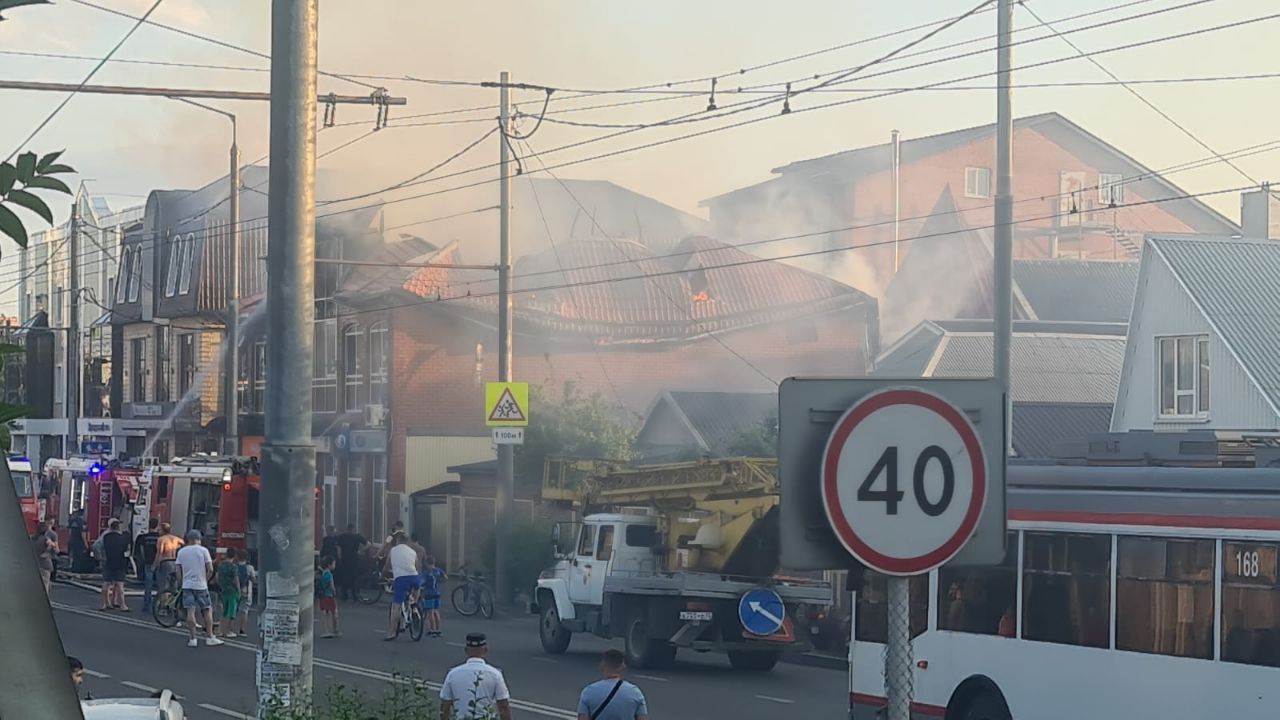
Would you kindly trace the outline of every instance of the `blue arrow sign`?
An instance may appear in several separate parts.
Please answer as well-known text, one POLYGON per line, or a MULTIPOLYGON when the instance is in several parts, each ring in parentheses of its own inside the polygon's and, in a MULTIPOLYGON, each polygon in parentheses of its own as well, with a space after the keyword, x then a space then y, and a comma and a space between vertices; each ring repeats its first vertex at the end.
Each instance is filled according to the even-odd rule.
POLYGON ((751 590, 743 595, 739 603, 739 618, 744 628, 753 635, 766 636, 774 634, 782 627, 785 617, 785 606, 780 596, 772 590, 761 588, 751 590))

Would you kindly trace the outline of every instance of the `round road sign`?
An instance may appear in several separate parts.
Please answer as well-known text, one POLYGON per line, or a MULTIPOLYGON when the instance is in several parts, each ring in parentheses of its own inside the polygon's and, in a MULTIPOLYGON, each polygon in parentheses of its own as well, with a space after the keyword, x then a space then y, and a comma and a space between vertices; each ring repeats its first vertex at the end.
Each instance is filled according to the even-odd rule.
POLYGON ((947 562, 964 546, 976 528, 986 501, 986 457, 975 429, 961 410, 932 392, 910 387, 885 389, 866 396, 844 414, 836 424, 824 453, 821 477, 823 503, 829 523, 845 548, 868 568, 891 575, 912 575, 926 572, 947 562))

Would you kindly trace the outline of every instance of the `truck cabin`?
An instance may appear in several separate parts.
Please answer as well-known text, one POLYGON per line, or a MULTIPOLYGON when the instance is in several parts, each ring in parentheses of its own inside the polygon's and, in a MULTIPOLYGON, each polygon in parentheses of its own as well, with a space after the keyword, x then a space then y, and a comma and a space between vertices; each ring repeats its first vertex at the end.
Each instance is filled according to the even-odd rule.
POLYGON ((561 523, 556 526, 554 540, 558 554, 568 560, 571 566, 591 569, 599 565, 600 576, 609 573, 637 574, 652 573, 659 571, 659 544, 658 517, 650 515, 614 513, 589 515, 580 523, 561 523))
POLYGON ((112 519, 118 519, 132 532, 137 533, 136 520, 146 516, 137 514, 138 482, 140 471, 113 463, 107 463, 96 457, 74 457, 67 459, 51 459, 45 464, 46 482, 49 487, 49 497, 56 499, 59 543, 69 542, 68 524, 72 514, 79 510, 84 510, 87 540, 91 543, 106 530, 112 519))
POLYGON ((221 520, 224 486, 232 482, 233 470, 231 459, 206 456, 195 456, 148 468, 144 476, 151 516, 171 524, 173 533, 181 536, 191 529, 199 530, 212 548, 215 544, 221 520))

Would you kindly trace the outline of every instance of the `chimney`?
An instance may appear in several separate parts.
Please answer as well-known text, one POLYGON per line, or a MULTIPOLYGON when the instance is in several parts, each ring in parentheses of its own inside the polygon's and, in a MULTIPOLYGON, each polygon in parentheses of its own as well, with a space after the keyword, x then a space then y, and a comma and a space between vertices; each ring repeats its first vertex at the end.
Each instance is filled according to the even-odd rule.
POLYGON ((1280 240, 1280 200, 1277 200, 1269 184, 1264 183, 1261 189, 1243 193, 1241 197, 1241 229, 1244 237, 1280 240))

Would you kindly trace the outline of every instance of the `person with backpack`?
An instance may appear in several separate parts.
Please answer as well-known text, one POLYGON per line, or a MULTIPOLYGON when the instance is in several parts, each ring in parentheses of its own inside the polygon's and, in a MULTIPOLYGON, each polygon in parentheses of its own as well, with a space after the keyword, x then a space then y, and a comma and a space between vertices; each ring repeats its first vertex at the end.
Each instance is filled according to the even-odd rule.
POLYGON ((222 603, 222 631, 223 637, 231 638, 237 636, 237 623, 241 593, 240 573, 235 558, 235 553, 231 552, 221 560, 218 566, 216 575, 222 603))
POLYGON ((604 651, 600 664, 600 668, 603 678, 586 686, 581 693, 578 705, 578 720, 648 720, 648 710, 645 697, 638 687, 624 679, 625 657, 621 651, 614 649, 604 651))

